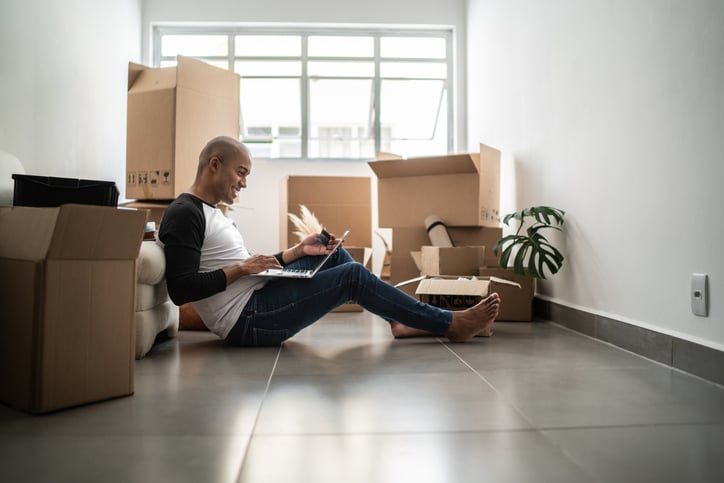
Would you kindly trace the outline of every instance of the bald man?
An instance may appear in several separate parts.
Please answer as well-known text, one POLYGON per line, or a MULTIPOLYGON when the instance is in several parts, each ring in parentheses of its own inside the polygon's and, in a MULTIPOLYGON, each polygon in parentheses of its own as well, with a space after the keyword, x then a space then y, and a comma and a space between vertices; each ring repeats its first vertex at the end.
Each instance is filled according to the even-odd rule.
POLYGON ((252 254, 247 248, 240 232, 231 219, 223 215, 216 205, 221 202, 232 204, 240 190, 245 188, 252 171, 252 161, 248 149, 236 139, 221 136, 213 139, 202 149, 194 183, 167 208, 160 226, 157 242, 163 246, 166 259, 166 280, 171 299, 177 306, 191 301, 205 325, 231 346, 257 346, 278 345, 344 303, 353 302, 390 322, 393 334, 398 337, 426 334, 444 335, 454 342, 464 342, 490 327, 499 312, 500 297, 493 293, 472 308, 459 311, 448 311, 421 302, 378 278, 357 262, 342 248, 336 250, 312 279, 270 278, 251 276, 271 268, 309 269, 315 267, 337 242, 333 234, 326 245, 320 241, 319 234, 312 234, 292 247, 273 255, 252 254))

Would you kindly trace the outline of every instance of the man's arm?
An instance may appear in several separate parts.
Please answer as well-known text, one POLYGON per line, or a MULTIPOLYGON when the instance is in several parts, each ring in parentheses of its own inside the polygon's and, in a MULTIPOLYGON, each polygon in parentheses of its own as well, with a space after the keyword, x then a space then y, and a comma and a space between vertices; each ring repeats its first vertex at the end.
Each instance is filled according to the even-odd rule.
POLYGON ((221 269, 210 272, 199 272, 201 253, 204 238, 205 226, 205 219, 201 202, 190 198, 185 198, 179 202, 175 202, 166 209, 159 232, 159 238, 164 245, 164 250, 166 261, 166 278, 169 295, 172 301, 177 305, 202 299, 224 290, 227 284, 226 275, 221 269))

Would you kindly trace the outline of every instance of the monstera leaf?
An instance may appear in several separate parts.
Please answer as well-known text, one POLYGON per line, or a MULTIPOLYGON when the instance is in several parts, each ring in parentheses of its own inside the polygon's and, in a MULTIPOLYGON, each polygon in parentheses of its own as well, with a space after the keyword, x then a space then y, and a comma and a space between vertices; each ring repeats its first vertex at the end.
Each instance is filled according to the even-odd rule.
POLYGON ((562 231, 559 227, 563 225, 565 212, 556 208, 544 206, 536 206, 505 215, 501 220, 504 224, 509 226, 509 222, 514 219, 519 221, 519 225, 515 234, 508 235, 499 240, 494 247, 494 252, 499 258, 499 264, 503 267, 507 267, 515 248, 518 248, 513 263, 513 269, 515 273, 541 279, 546 279, 546 269, 551 275, 558 272, 562 265, 564 258, 560 251, 549 242, 541 232, 545 229, 552 229, 562 231), (525 223, 529 219, 535 220, 527 227, 525 236, 520 233, 525 223))

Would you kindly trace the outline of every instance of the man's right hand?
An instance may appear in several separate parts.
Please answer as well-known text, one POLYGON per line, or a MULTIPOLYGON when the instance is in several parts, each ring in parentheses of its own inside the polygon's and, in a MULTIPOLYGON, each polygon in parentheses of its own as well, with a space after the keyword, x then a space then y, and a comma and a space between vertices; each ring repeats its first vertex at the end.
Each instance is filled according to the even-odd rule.
POLYGON ((268 269, 277 269, 282 268, 277 259, 271 255, 253 255, 236 264, 223 268, 227 281, 227 286, 239 278, 243 276, 259 273, 268 269))

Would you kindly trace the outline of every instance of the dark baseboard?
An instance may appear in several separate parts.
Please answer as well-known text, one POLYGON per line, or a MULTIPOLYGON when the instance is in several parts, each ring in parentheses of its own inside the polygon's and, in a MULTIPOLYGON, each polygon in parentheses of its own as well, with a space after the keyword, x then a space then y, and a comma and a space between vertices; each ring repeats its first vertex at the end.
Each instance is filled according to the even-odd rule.
POLYGON ((570 329, 609 343, 645 357, 681 370, 718 384, 724 385, 724 352, 675 337, 602 316, 571 308, 535 297, 534 302, 534 313, 536 317, 554 322, 570 329))

